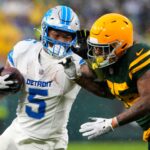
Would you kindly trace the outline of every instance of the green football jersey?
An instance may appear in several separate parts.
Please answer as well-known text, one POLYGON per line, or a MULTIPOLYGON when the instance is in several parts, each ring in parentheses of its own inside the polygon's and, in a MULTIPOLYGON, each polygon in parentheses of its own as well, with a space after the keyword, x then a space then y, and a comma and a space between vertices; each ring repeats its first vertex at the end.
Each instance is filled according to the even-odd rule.
MULTIPOLYGON (((137 81, 146 71, 150 69, 150 46, 149 46, 145 44, 139 43, 140 44, 136 44, 129 48, 126 52, 117 62, 110 66, 105 68, 103 68, 104 75, 107 82, 109 88, 112 94, 118 99, 124 102, 125 106, 129 108, 129 107, 133 105, 136 100, 137 100, 139 96, 137 88, 137 81)), ((144 129, 146 129, 150 127, 150 115, 148 116, 146 116, 137 121, 144 129)))

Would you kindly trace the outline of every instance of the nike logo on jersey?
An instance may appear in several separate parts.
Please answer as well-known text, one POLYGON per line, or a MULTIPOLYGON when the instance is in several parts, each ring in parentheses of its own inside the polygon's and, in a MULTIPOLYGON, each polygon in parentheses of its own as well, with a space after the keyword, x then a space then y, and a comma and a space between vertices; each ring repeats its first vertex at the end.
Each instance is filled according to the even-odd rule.
POLYGON ((143 48, 138 52, 136 52, 136 56, 142 55, 140 54, 143 52, 144 48, 143 48))
POLYGON ((54 81, 49 81, 47 82, 43 81, 39 81, 28 79, 27 78, 26 84, 38 87, 50 87, 52 82, 54 81))

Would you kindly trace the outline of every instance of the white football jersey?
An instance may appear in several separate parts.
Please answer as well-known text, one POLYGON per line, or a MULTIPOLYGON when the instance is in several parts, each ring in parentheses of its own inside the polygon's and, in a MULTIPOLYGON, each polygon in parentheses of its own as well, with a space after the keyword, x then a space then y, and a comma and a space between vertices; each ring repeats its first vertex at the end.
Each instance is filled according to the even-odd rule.
MULTIPOLYGON (((20 128, 30 136, 35 137, 41 139, 56 138, 61 136, 62 134, 67 136, 67 130, 66 128, 68 120, 71 107, 80 89, 80 87, 72 81, 67 78, 64 72, 64 69, 62 65, 58 63, 60 60, 54 58, 48 54, 43 50, 41 42, 38 42, 34 40, 25 40, 27 41, 22 41, 15 45, 14 49, 9 53, 8 57, 8 61, 10 65, 16 67, 23 75, 25 79, 25 87, 22 92, 22 94, 18 102, 17 115, 16 123, 20 126, 20 128)), ((78 56, 72 52, 72 56, 75 62, 77 70, 79 69, 82 62, 82 59, 78 56)))

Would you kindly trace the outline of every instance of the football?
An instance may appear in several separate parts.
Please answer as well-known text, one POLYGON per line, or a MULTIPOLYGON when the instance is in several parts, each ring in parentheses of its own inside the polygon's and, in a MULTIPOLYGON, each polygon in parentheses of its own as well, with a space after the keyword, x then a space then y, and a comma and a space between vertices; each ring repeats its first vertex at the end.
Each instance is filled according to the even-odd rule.
POLYGON ((15 83, 9 86, 11 87, 8 89, 4 89, 4 92, 18 92, 24 84, 24 77, 23 76, 18 69, 11 67, 7 68, 5 68, 1 71, 0 75, 3 76, 9 74, 10 75, 6 81, 9 80, 15 81, 15 83))

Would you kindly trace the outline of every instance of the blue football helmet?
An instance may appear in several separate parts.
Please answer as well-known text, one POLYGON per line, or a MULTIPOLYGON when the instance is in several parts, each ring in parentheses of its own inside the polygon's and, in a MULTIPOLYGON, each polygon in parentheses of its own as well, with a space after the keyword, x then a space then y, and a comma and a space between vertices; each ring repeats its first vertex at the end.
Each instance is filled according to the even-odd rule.
POLYGON ((70 47, 76 44, 76 36, 73 38, 71 42, 62 42, 54 39, 48 36, 48 32, 50 28, 61 31, 68 32, 75 35, 76 31, 80 29, 80 23, 77 14, 70 8, 66 6, 57 6, 53 8, 48 10, 44 16, 42 20, 41 27, 42 32, 41 33, 41 38, 43 46, 47 53, 57 58, 61 58, 65 57, 70 50, 70 47), (52 43, 53 46, 52 47, 48 44, 51 43, 52 43))

